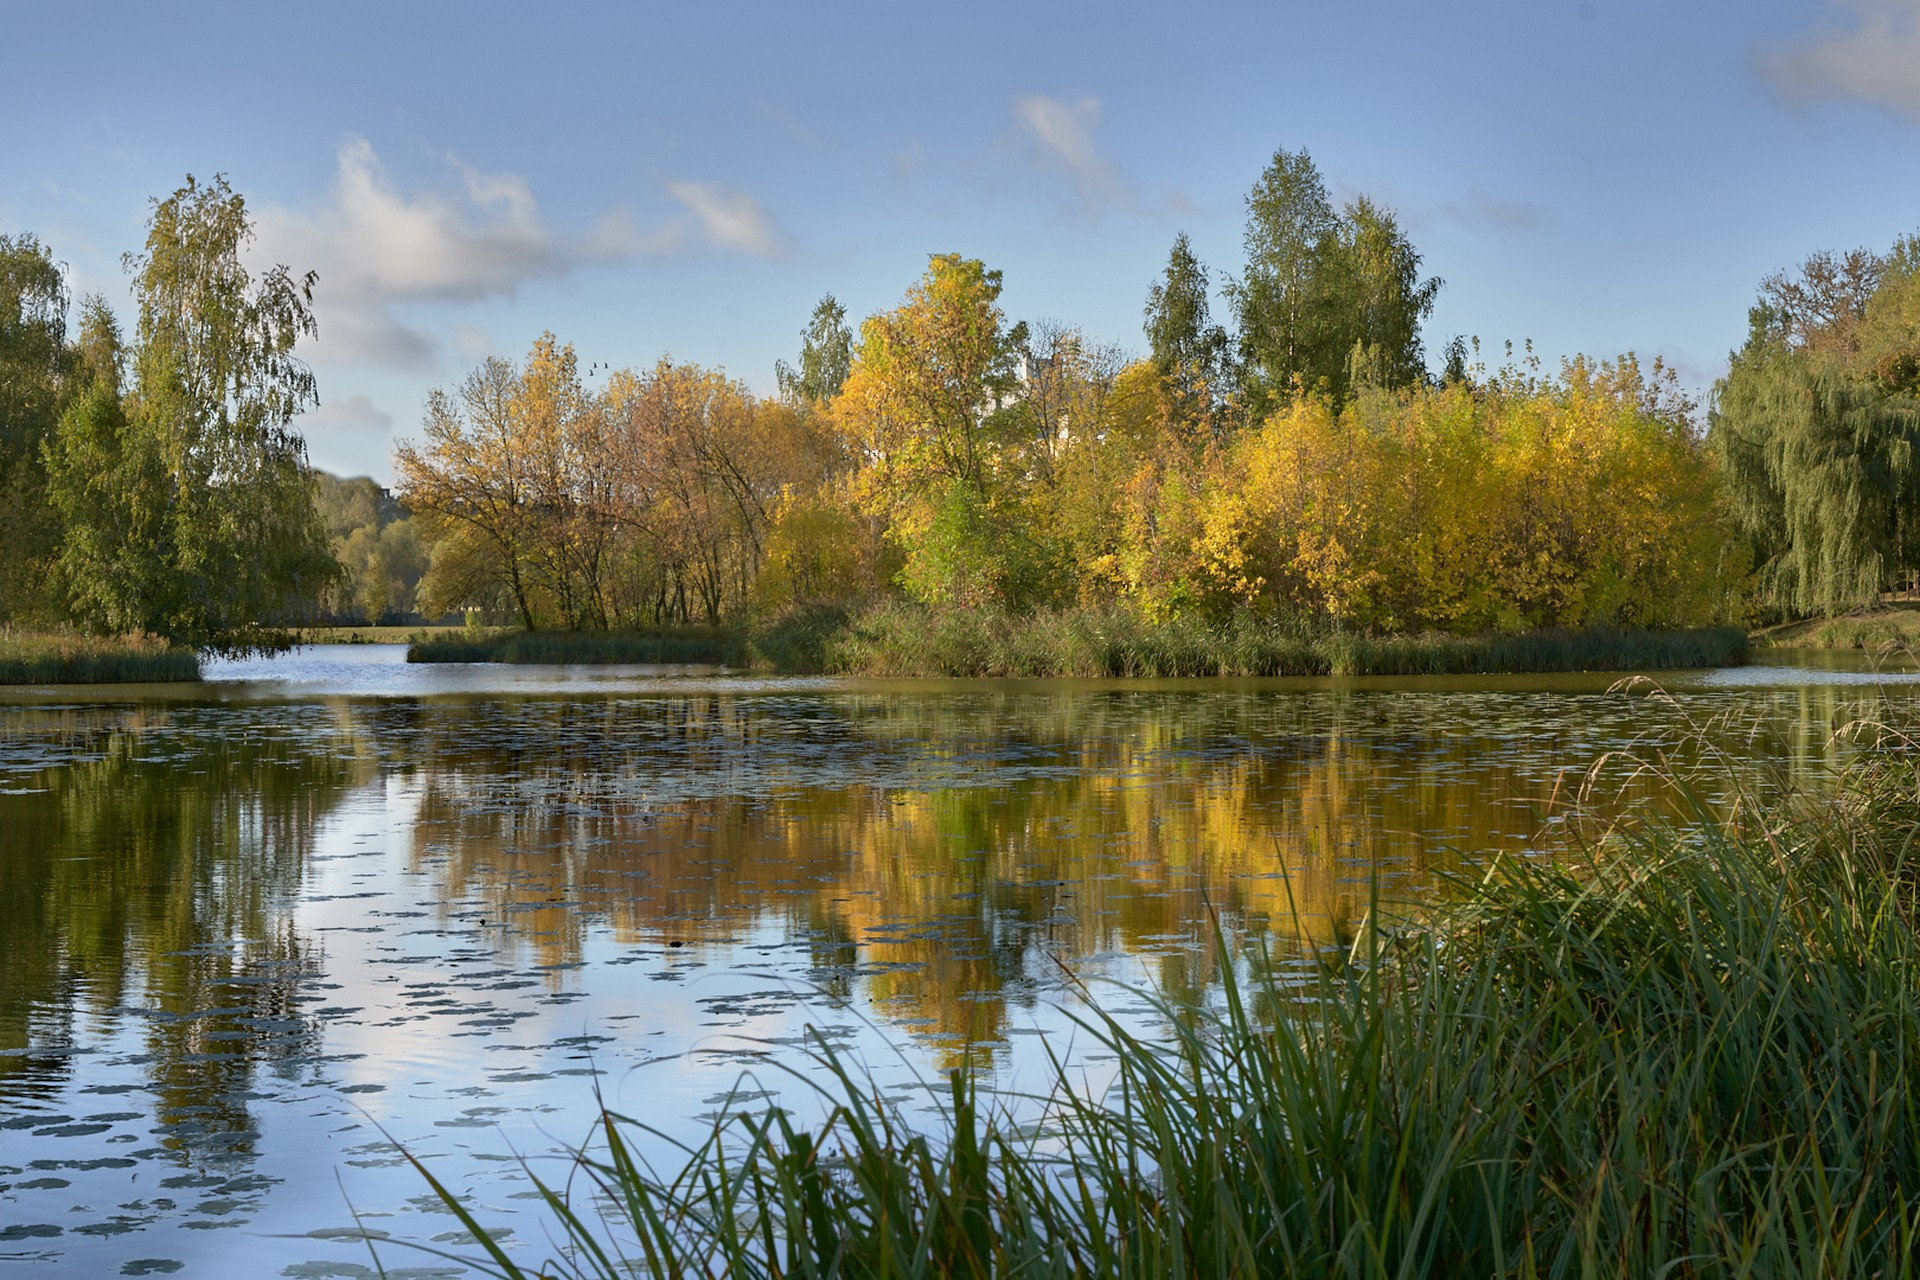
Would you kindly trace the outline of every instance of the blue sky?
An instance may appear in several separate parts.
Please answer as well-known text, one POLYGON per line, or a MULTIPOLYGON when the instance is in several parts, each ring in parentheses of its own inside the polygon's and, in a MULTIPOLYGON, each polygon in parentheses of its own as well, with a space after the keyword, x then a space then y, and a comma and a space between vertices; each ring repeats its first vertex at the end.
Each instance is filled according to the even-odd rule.
POLYGON ((36 232, 70 268, 76 292, 97 288, 130 314, 119 255, 142 239, 148 201, 195 175, 225 172, 259 219, 261 257, 319 271, 320 339, 309 347, 325 403, 304 425, 318 466, 388 478, 390 440, 416 432, 426 391, 455 383, 484 354, 519 356, 549 328, 591 361, 646 366, 663 354, 718 367, 765 391, 819 296, 834 292, 856 318, 895 304, 934 252, 960 251, 1004 272, 1009 317, 1061 319, 1138 350, 1142 301, 1181 229, 1219 281, 1241 268, 1244 195, 1277 147, 1309 149, 1337 196, 1368 195, 1393 208, 1443 289, 1426 331, 1431 354, 1452 334, 1532 341, 1549 362, 1570 353, 1663 355, 1701 392, 1724 367, 1760 278, 1821 248, 1884 247, 1920 227, 1920 0, 1732 0, 1188 4, 562 4, 102 5, 5 2, 7 127, 0 131, 0 232, 36 232))

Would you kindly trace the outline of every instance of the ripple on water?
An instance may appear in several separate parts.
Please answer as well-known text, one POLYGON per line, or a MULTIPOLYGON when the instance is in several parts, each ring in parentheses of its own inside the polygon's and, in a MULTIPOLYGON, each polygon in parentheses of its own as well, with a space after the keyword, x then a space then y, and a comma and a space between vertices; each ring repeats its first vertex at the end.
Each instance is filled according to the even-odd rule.
MULTIPOLYGON (((1787 717, 1734 735, 1742 750, 1810 768, 1835 757, 1829 730, 1893 683, 1751 672, 1678 679, 1676 707, 1604 692, 1608 680, 901 687, 702 678, 655 672, 435 672, 364 651, 215 669, 212 689, 98 702, 0 697, 0 828, 19 838, 0 915, 0 960, 28 1010, 0 1058, 0 1256, 40 1258, 81 1274, 258 1274, 263 1257, 290 1275, 373 1274, 349 1207, 397 1241, 460 1241, 396 1143, 430 1161, 521 1243, 529 1208, 518 1153, 548 1169, 565 1143, 587 1140, 600 1101, 686 1138, 723 1106, 818 1105, 792 1074, 830 1044, 874 1070, 880 1092, 917 1108, 946 1065, 971 1059, 1012 1080, 1070 1041, 1067 988, 1107 977, 1174 990, 1208 981, 1211 909, 1231 925, 1267 920, 1330 928, 1382 883, 1406 885, 1440 864, 1534 841, 1557 778, 1608 751, 1683 754, 1693 727, 1725 712, 1787 717)), ((1115 993, 1114 1012, 1145 1020, 1152 1007, 1115 993)))

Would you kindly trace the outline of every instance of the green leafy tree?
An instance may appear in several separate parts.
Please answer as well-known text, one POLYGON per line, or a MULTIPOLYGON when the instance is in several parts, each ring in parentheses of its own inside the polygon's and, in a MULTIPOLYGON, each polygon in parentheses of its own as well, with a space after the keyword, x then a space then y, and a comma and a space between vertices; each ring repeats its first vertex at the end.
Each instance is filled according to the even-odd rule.
POLYGON ((1389 212, 1362 195, 1346 208, 1334 235, 1333 250, 1322 270, 1332 278, 1325 292, 1333 314, 1329 322, 1337 343, 1345 343, 1349 368, 1365 362, 1366 378, 1351 376, 1333 389, 1339 399, 1367 384, 1393 390, 1412 386, 1426 379, 1426 370, 1420 328, 1433 307, 1442 283, 1437 277, 1420 279, 1421 258, 1389 212))
POLYGON ((1210 287, 1208 271, 1194 256, 1188 236, 1182 231, 1176 238, 1161 280, 1152 285, 1144 309, 1144 328, 1152 362, 1173 393, 1181 420, 1195 428, 1214 424, 1216 403, 1227 389, 1231 364, 1230 339, 1223 328, 1211 322, 1209 299, 1210 287))
POLYGON ((1243 393, 1254 418, 1262 417, 1297 387, 1344 401, 1361 386, 1408 387, 1426 378, 1420 329, 1433 306, 1442 282, 1419 277, 1421 258, 1390 213, 1363 196, 1336 213, 1310 155, 1281 149, 1247 198, 1246 274, 1231 292, 1239 316, 1243 393))
POLYGON ((0 467, 10 467, 22 460, 32 460, 59 416, 62 385, 70 362, 66 341, 66 321, 69 299, 64 275, 48 249, 29 233, 15 237, 0 234, 0 467))
POLYGON ((1793 275, 1778 273, 1763 280, 1744 348, 1733 354, 1728 375, 1716 385, 1708 437, 1720 459, 1731 503, 1754 552, 1759 603, 1784 615, 1831 614, 1874 602, 1889 588, 1911 583, 1920 570, 1920 381, 1909 376, 1908 360, 1920 371, 1920 300, 1914 283, 1916 248, 1909 238, 1884 258, 1866 251, 1815 254, 1793 275))
POLYGON ((46 570, 57 544, 57 525, 46 497, 41 452, 71 391, 73 355, 66 343, 68 293, 63 273, 44 245, 31 235, 0 236, 0 544, 8 552, 0 561, 0 621, 47 615, 52 604, 45 589, 46 570))
POLYGON ((292 643, 286 625, 339 573, 314 507, 313 479, 293 417, 317 403, 313 374, 293 353, 298 339, 316 332, 311 313, 312 273, 299 278, 277 265, 255 280, 241 261, 252 231, 243 200, 220 176, 204 186, 189 176, 187 184, 154 205, 144 252, 126 255, 138 307, 131 387, 123 402, 101 376, 64 417, 46 452, 50 492, 65 526, 59 568, 76 617, 100 632, 147 632, 227 655, 274 651, 292 643))
POLYGON ((1328 375, 1347 353, 1326 329, 1323 262, 1338 221, 1320 173, 1305 149, 1294 153, 1279 148, 1247 198, 1247 223, 1244 239, 1247 262, 1244 278, 1230 289, 1240 325, 1240 359, 1255 414, 1289 391, 1296 380, 1309 385, 1328 375))
POLYGON ((331 539, 331 550, 345 572, 321 598, 325 612, 337 618, 357 617, 368 623, 403 619, 415 610, 417 585, 428 568, 428 553, 405 506, 369 477, 343 479, 317 471, 316 507, 331 539))
POLYGON ((815 307, 809 325, 803 330, 799 366, 797 370, 783 361, 776 362, 776 379, 782 394, 789 399, 811 404, 827 404, 839 393, 852 365, 853 335, 846 323, 846 309, 829 293, 815 307))

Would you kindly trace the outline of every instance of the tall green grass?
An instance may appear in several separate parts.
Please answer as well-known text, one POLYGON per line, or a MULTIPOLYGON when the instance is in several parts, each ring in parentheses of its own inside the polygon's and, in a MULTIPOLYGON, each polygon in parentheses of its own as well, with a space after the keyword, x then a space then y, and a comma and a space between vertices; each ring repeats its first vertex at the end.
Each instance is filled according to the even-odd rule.
POLYGON ((845 619, 841 631, 815 645, 822 670, 869 675, 1135 677, 1477 674, 1499 672, 1628 671, 1723 665, 1745 660, 1746 636, 1737 628, 1661 631, 1605 629, 1463 636, 1432 634, 1377 638, 1319 631, 1242 615, 1218 624, 1190 616, 1154 621, 1122 608, 1051 610, 1016 616, 993 610, 932 610, 904 604, 882 604, 845 619))
POLYGON ((1223 989, 1206 1007, 1162 1006, 1165 1038, 1141 1034, 1096 1010, 1084 1026, 1118 1067, 1111 1087, 1089 1095, 1061 1062, 1039 1126, 1023 1125, 965 1074, 953 1075, 939 1119, 904 1118, 823 1042, 818 1050, 826 1119, 803 1125, 781 1110, 730 1112, 697 1147, 673 1149, 641 1121, 609 1112, 566 1186, 531 1179, 552 1215, 557 1251, 534 1268, 520 1263, 425 1165, 420 1171, 483 1243, 487 1274, 610 1277, 1295 1276, 1911 1276, 1920 1239, 1920 858, 1920 751, 1896 735, 1871 749, 1829 795, 1757 804, 1685 827, 1630 824, 1570 842, 1558 857, 1503 860, 1394 930, 1376 929, 1302 973, 1221 934, 1223 989))
POLYGON ((24 631, 0 628, 0 685, 178 682, 200 680, 200 660, 192 649, 169 646, 164 640, 149 636, 96 637, 69 631, 24 631))

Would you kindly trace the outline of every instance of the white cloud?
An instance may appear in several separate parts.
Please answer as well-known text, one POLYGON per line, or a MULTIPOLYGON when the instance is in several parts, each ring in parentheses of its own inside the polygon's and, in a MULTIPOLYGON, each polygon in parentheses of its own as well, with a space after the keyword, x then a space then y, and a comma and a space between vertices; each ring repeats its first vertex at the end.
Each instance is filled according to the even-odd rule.
POLYGON ((259 217, 260 249, 268 259, 318 271, 315 312, 320 328, 317 353, 327 359, 427 368, 440 348, 436 337, 403 321, 395 309, 414 302, 468 302, 512 294, 527 280, 560 275, 583 263, 627 257, 642 247, 621 223, 609 220, 586 237, 567 237, 548 228, 524 179, 511 175, 489 175, 455 162, 464 180, 460 195, 405 194, 394 188, 370 143, 356 138, 340 148, 333 191, 326 205, 312 215, 271 207, 259 217))
POLYGON ((1827 0, 1825 18, 1787 45, 1761 53, 1761 69, 1789 101, 1804 102, 1826 99, 1855 99, 1888 106, 1920 117, 1920 0, 1827 0))
POLYGON ((763 257, 780 257, 785 250, 785 237, 763 207, 748 194, 716 184, 687 181, 668 181, 665 185, 670 195, 691 213, 702 236, 713 245, 763 257))
POLYGON ((367 395, 355 395, 347 398, 324 400, 320 407, 297 418, 297 424, 303 432, 355 430, 391 431, 393 419, 391 415, 376 408, 367 395))
POLYGON ((1145 204, 1131 180, 1096 148, 1092 135, 1104 112, 1100 100, 1089 96, 1072 105, 1045 95, 1028 95, 1017 100, 1014 111, 1037 146, 1043 165, 1066 173, 1086 211, 1095 216, 1107 211, 1138 212, 1145 204))
POLYGON ((312 213, 269 207, 259 217, 259 249, 264 259, 318 272, 316 357, 332 362, 385 364, 413 369, 433 368, 442 348, 440 337, 405 316, 409 307, 423 303, 456 304, 511 297, 528 281, 562 276, 580 267, 675 251, 701 242, 762 255, 776 255, 784 241, 773 221, 751 197, 716 185, 668 181, 667 192, 689 211, 652 230, 641 229, 625 211, 609 213, 585 234, 567 234, 549 226, 527 181, 514 174, 488 174, 453 159, 461 183, 455 192, 404 192, 396 188, 369 142, 357 138, 340 147, 333 189, 323 207, 312 213))

